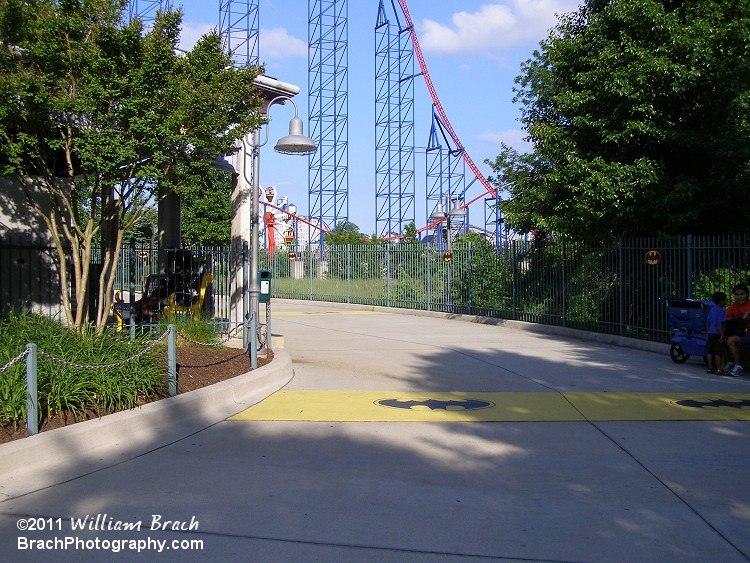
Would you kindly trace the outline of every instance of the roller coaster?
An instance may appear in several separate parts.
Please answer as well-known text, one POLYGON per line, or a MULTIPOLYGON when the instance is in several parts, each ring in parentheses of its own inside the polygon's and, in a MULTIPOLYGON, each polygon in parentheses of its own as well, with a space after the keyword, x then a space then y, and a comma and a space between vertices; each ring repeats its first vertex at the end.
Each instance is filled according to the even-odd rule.
MULTIPOLYGON (((502 221, 498 207, 503 186, 493 186, 480 171, 466 150, 441 103, 424 58, 406 0, 379 0, 375 27, 375 123, 376 231, 380 238, 394 240, 401 238, 408 223, 422 224, 417 233, 434 229, 439 239, 446 226, 456 234, 469 229, 469 206, 482 200, 484 225, 478 229, 499 246, 502 221), (432 121, 427 146, 418 150, 414 142, 414 81, 421 76, 432 100, 432 121), (426 216, 422 219, 415 218, 415 155, 424 152, 426 174, 424 191, 426 216), (477 182, 480 193, 467 201, 467 192, 477 182)), ((265 202, 267 220, 286 231, 292 222, 305 224, 308 234, 316 229, 325 232, 348 220, 348 12, 346 0, 308 0, 308 129, 319 150, 309 159, 308 192, 309 215, 303 216, 270 201, 265 202)), ((219 29, 226 49, 233 51, 237 66, 257 65, 260 61, 260 33, 259 0, 219 0, 219 29)), ((147 23, 154 18, 157 10, 172 7, 169 0, 130 0, 128 14, 147 23)))

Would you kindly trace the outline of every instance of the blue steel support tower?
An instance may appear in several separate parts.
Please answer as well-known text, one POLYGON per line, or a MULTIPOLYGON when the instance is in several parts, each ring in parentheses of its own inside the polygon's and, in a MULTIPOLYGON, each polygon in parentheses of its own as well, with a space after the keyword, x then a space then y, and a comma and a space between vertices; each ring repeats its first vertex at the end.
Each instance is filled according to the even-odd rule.
POLYGON ((376 211, 376 230, 379 236, 384 237, 403 233, 407 224, 415 222, 415 194, 414 179, 415 175, 414 116, 414 54, 408 29, 404 27, 394 4, 391 0, 390 18, 384 2, 380 0, 375 29, 375 91, 376 211))
POLYGON ((494 197, 487 197, 484 199, 485 205, 485 234, 492 234, 493 237, 492 242, 495 246, 498 252, 504 249, 505 242, 508 242, 503 239, 503 219, 501 210, 499 208, 499 203, 501 202, 500 189, 498 189, 494 197))
MULTIPOLYGON (((311 137, 317 144, 319 150, 309 159, 309 208, 311 221, 325 228, 334 229, 339 223, 348 221, 348 37, 347 4, 345 0, 308 0, 309 15, 308 28, 309 52, 308 56, 309 72, 309 124, 311 137)), ((321 232, 319 248, 323 249, 323 236, 321 232)))
POLYGON ((259 64, 259 11, 258 0, 220 0, 219 13, 220 22, 219 31, 222 37, 224 51, 232 51, 236 67, 256 66, 259 64))
POLYGON ((139 19, 144 23, 144 27, 149 27, 155 20, 157 10, 166 10, 171 8, 172 1, 168 0, 129 0, 127 12, 128 18, 128 22, 135 18, 139 19))
MULTIPOLYGON (((462 157, 462 149, 456 149, 450 135, 442 122, 433 105, 432 121, 426 151, 426 222, 430 223, 430 215, 440 206, 445 206, 447 196, 452 203, 465 204, 465 163, 462 157)), ((451 223, 451 230, 455 233, 464 231, 468 221, 468 208, 466 220, 462 221, 453 219, 451 223)), ((439 225, 437 230, 438 238, 442 237, 445 221, 439 225)), ((443 213, 447 213, 451 210, 443 208, 443 213)))

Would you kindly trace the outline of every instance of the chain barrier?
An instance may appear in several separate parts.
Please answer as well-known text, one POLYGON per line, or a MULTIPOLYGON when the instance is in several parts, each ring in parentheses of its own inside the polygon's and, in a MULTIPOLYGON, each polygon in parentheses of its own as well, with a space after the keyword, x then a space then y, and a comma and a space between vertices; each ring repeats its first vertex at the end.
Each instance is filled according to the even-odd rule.
POLYGON ((29 350, 27 348, 0 368, 0 373, 2 373, 29 354, 29 350))
POLYGON ((92 366, 74 363, 53 356, 41 350, 38 350, 38 354, 54 362, 71 367, 88 370, 108 369, 124 365, 136 359, 152 350, 154 348, 169 335, 171 329, 167 329, 161 336, 144 349, 130 357, 121 361, 110 364, 92 366))
MULTIPOLYGON (((58 358, 42 350, 38 350, 38 355, 42 356, 56 363, 70 367, 88 370, 109 369, 122 366, 144 355, 152 350, 163 340, 169 335, 169 329, 147 347, 130 357, 114 363, 93 366, 89 365, 79 364, 58 358)), ((175 333, 190 343, 203 346, 216 346, 224 344, 234 337, 239 330, 249 326, 249 323, 240 324, 230 331, 224 339, 212 343, 203 342, 193 339, 178 330, 175 333)), ((0 373, 2 373, 27 356, 29 351, 28 352, 27 348, 0 368, 0 373)))
POLYGON ((178 330, 176 331, 177 335, 178 335, 188 342, 198 345, 205 346, 218 346, 224 344, 236 336, 240 329, 246 328, 250 329, 250 323, 248 320, 247 322, 238 324, 235 328, 229 331, 226 337, 222 339, 215 342, 201 342, 191 338, 178 330))
MULTIPOLYGON (((169 335, 170 329, 167 329, 163 334, 148 346, 139 352, 128 358, 114 363, 98 365, 93 366, 89 365, 79 364, 58 358, 42 350, 38 350, 37 354, 62 365, 79 369, 90 370, 109 369, 122 366, 144 355, 152 350, 163 340, 169 335)), ((175 333, 188 342, 202 346, 216 346, 224 344, 234 337, 242 328, 250 328, 250 321, 237 325, 234 329, 230 330, 226 337, 221 340, 209 343, 196 340, 177 330, 175 333)), ((4 372, 18 362, 26 357, 29 353, 28 349, 25 349, 15 357, 0 368, 0 374, 4 372)), ((257 328, 260 330, 262 324, 257 328)))

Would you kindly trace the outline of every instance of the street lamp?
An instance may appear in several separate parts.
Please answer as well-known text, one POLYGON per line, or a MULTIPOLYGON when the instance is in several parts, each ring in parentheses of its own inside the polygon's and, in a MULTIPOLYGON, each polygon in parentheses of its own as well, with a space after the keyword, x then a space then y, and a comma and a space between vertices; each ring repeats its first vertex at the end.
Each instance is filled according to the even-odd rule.
POLYGON ((446 228, 447 250, 442 253, 443 259, 447 266, 447 272, 445 281, 446 303, 452 311, 452 273, 451 264, 453 259, 452 246, 452 228, 451 223, 453 219, 462 219, 466 217, 466 210, 462 208, 458 198, 454 203, 450 194, 446 194, 445 206, 447 213, 443 210, 442 202, 438 201, 437 206, 429 218, 431 223, 437 222, 435 230, 437 239, 438 251, 442 250, 442 229, 446 228), (443 227, 443 221, 445 221, 445 227, 443 227))
MULTIPOLYGON (((251 155, 253 166, 251 195, 250 254, 249 309, 247 316, 250 323, 250 368, 254 370, 257 366, 258 338, 257 329, 258 323, 260 287, 258 281, 259 196, 260 186, 259 178, 260 164, 260 148, 268 142, 268 121, 266 126, 266 138, 262 143, 260 137, 260 126, 254 130, 252 136, 252 151, 251 155)), ((277 103, 283 104, 287 101, 292 103, 295 113, 289 125, 289 134, 278 141, 274 147, 276 151, 284 154, 307 155, 314 153, 318 148, 312 139, 303 135, 303 122, 298 116, 298 111, 295 103, 289 96, 277 96, 267 104, 266 117, 272 106, 277 103)))
POLYGON ((428 220, 432 223, 438 221, 436 228, 436 236, 439 247, 442 243, 441 230, 443 227, 443 220, 446 224, 445 227, 447 231, 448 246, 450 251, 451 233, 451 223, 453 219, 462 219, 466 217, 466 210, 460 204, 459 198, 453 201, 451 195, 447 193, 446 198, 446 204, 447 214, 443 209, 442 201, 438 201, 436 208, 431 214, 428 220))

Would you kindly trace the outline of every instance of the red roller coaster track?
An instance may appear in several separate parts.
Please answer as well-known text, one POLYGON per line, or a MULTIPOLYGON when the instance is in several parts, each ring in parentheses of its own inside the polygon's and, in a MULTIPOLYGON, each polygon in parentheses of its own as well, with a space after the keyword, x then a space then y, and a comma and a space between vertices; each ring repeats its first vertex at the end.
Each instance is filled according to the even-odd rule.
MULTIPOLYGON (((485 188, 487 193, 495 197, 497 188, 491 185, 479 170, 465 149, 458 136, 453 128, 447 115, 443 108, 435 89, 422 53, 415 29, 405 0, 399 0, 407 26, 420 69, 437 112, 455 144, 457 149, 461 152, 463 158, 467 165, 485 188)), ((464 207, 468 205, 464 203, 464 207)))
MULTIPOLYGON (((497 190, 503 186, 493 186, 480 171, 464 147, 452 126, 438 96, 427 67, 410 14, 407 4, 405 0, 398 0, 401 7, 420 70, 436 110, 466 164, 485 188, 485 192, 462 205, 464 208, 481 198, 486 194, 496 197, 497 190)), ((434 228, 443 220, 436 220, 417 230, 417 234, 434 228)), ((330 232, 296 215, 290 214, 311 226, 327 233, 330 232)), ((403 234, 382 239, 391 240, 403 238, 403 234)), ((269 204, 265 204, 276 209, 281 209, 269 204)))

